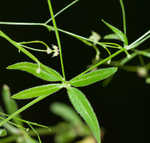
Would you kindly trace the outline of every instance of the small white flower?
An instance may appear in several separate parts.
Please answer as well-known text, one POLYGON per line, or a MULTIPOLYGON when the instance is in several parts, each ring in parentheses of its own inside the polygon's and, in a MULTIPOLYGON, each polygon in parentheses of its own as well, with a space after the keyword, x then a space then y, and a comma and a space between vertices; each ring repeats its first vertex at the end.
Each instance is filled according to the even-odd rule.
POLYGON ((47 54, 53 53, 51 52, 53 51, 49 48, 47 48, 47 52, 46 50, 47 54))
POLYGON ((93 41, 94 45, 95 44, 101 39, 101 36, 96 32, 92 31, 91 34, 91 36, 89 36, 89 39, 93 41))
POLYGON ((111 59, 107 61, 107 64, 110 64, 111 63, 111 59))
POLYGON ((59 54, 59 49, 56 45, 52 45, 53 51, 53 56, 52 57, 58 56, 59 54))

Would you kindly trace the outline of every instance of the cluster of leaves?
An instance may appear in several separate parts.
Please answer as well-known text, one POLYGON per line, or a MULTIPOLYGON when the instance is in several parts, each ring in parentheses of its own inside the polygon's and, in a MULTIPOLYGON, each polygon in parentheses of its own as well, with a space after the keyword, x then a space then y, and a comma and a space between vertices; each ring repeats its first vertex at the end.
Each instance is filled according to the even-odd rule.
MULTIPOLYGON (((54 16, 52 6, 50 0, 48 0, 49 11, 52 18, 44 23, 20 23, 4 22, 0 22, 0 24, 21 25, 33 25, 37 26, 37 25, 46 27, 50 31, 55 31, 58 46, 53 46, 51 50, 48 45, 41 41, 16 42, 4 33, 5 32, 0 31, 0 36, 8 41, 15 47, 26 55, 36 63, 28 62, 21 62, 8 66, 7 69, 18 70, 24 71, 29 73, 43 80, 50 82, 56 82, 49 84, 38 86, 28 89, 22 91, 12 96, 13 99, 23 99, 36 98, 21 108, 12 113, 8 118, 4 119, 0 122, 0 126, 4 125, 10 120, 16 118, 16 116, 31 106, 52 94, 64 88, 66 89, 69 98, 72 104, 76 111, 77 111, 87 124, 98 143, 101 143, 100 132, 100 127, 95 114, 92 107, 83 92, 76 87, 82 87, 90 85, 94 83, 105 79, 112 76, 117 71, 117 67, 126 67, 123 65, 137 55, 143 55, 148 57, 150 53, 146 50, 143 51, 135 50, 134 49, 146 40, 150 38, 150 30, 134 42, 128 45, 128 40, 126 34, 126 28, 125 15, 124 8, 122 0, 120 2, 123 14, 123 18, 124 32, 121 31, 115 27, 103 20, 104 24, 112 30, 114 34, 110 34, 104 37, 106 39, 116 39, 121 40, 123 44, 121 45, 117 43, 107 42, 99 42, 100 36, 95 33, 88 38, 83 37, 73 33, 57 28, 55 17, 63 11, 78 1, 76 0, 65 8, 55 15, 54 16), (83 72, 70 80, 66 82, 65 72, 63 63, 63 59, 61 46, 61 42, 59 36, 59 32, 62 32, 80 40, 89 46, 92 46, 96 51, 96 60, 93 65, 83 72), (62 73, 62 75, 55 70, 43 64, 32 54, 27 50, 34 50, 40 52, 42 50, 32 48, 25 45, 31 43, 37 43, 35 42, 45 45, 47 49, 43 51, 49 54, 49 53, 53 53, 53 56, 57 56, 59 51, 62 73), (98 49, 98 45, 102 47, 108 52, 109 56, 104 59, 100 58, 100 50, 98 49), (119 61, 112 61, 112 58, 118 55, 123 52, 125 52, 127 56, 119 61), (113 67, 110 67, 97 69, 98 66, 103 65, 101 64, 113 65, 113 67), (115 53, 111 54, 109 48, 114 48, 118 50, 115 53), (53 26, 47 25, 51 21, 53 22, 53 26), (128 52, 129 50, 134 53, 129 54, 128 52)), ((4 134, 4 130, 0 131, 4 134)))
MULTIPOLYGON (((53 126, 46 126, 25 120, 23 120, 21 115, 17 115, 12 119, 14 120, 8 122, 3 125, 3 128, 0 129, 0 137, 5 137, 1 139, 0 138, 0 142, 5 143, 9 143, 13 142, 20 143, 36 143, 41 142, 40 136, 42 136, 49 135, 47 136, 55 135, 55 142, 58 143, 66 143, 70 142, 74 140, 78 137, 83 137, 83 141, 78 141, 81 142, 81 143, 88 139, 93 140, 94 143, 95 143, 95 139, 90 135, 92 135, 89 129, 83 122, 78 114, 70 107, 62 103, 56 102, 57 103, 53 103, 50 107, 50 110, 55 114, 61 117, 65 121, 62 121, 53 126), (38 140, 34 138, 36 137, 40 141, 36 141, 38 140), (28 128, 24 126, 27 124, 28 128), (38 126, 35 129, 34 126, 38 126)), ((2 91, 2 97, 5 105, 6 113, 4 113, 4 111, 1 106, 0 109, 0 121, 4 119, 9 115, 12 114, 18 110, 18 106, 15 100, 11 98, 10 88, 6 85, 4 85, 2 91)))

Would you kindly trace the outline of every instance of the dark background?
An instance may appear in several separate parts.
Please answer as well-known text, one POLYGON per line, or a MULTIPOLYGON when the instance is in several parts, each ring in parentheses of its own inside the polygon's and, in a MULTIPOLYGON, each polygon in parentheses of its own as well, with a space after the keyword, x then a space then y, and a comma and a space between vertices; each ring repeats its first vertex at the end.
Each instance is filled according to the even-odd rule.
MULTIPOLYGON (((148 117, 149 85, 146 85, 144 79, 139 78, 135 73, 129 73, 121 70, 120 69, 108 87, 103 88, 100 82, 85 88, 81 88, 93 106, 101 125, 105 128, 106 132, 104 143, 111 143, 109 142, 121 143, 146 142, 148 125, 148 117)), ((122 28, 121 13, 119 2, 119 0, 80 0, 80 1, 62 14, 56 18, 58 27, 77 34, 87 37, 90 35, 92 30, 93 30, 99 33, 103 36, 111 31, 105 27, 100 19, 104 19, 110 23, 121 29, 122 28)), ((9 71, 4 68, 9 65, 21 61, 30 61, 27 57, 20 53, 4 39, 0 38, 0 89, 4 83, 9 85, 13 94, 21 90, 34 86, 47 83, 26 73, 18 71, 9 71)), ((36 1, 34 0, 28 0, 24 1, 16 0, 11 1, 6 0, 0 2, 0 21, 29 22, 45 22, 49 17, 49 13, 46 0, 45 1, 41 0, 36 1)), ((75 39, 63 34, 60 34, 63 50, 66 75, 67 75, 68 79, 78 74, 86 68, 91 62, 91 60, 94 56, 94 50, 75 39)), ((136 1, 136 0, 125 1, 127 19, 127 33, 130 43, 132 42, 149 30, 150 23, 149 16, 149 0, 136 1)), ((70 104, 65 92, 62 91, 33 106, 33 107, 22 113, 25 119, 49 125, 53 125, 60 119, 49 112, 49 105, 54 102, 57 101, 70 104)), ((0 29, 12 38, 17 41, 43 40, 49 44, 57 44, 53 33, 48 33, 46 29, 36 26, 8 26, 0 25, 0 29)), ((40 54, 33 52, 42 62, 56 69, 61 72, 60 67, 59 57, 52 58, 44 54, 40 54)), ((55 0, 53 3, 55 13, 71 2, 73 0, 55 0)), ((18 101, 19 105, 22 106, 29 101, 18 101)), ((148 40, 143 46, 149 46, 148 40)))

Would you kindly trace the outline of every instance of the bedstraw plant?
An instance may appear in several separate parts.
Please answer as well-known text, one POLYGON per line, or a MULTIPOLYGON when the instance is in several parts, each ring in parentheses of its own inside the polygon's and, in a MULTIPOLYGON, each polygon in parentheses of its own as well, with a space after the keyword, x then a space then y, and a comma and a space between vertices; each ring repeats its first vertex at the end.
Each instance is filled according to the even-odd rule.
MULTIPOLYGON (((93 31, 91 36, 87 38, 67 31, 62 29, 58 28, 56 22, 54 18, 70 7, 80 1, 76 0, 60 11, 54 15, 51 0, 47 0, 51 18, 45 22, 41 23, 27 23, 17 22, 19 23, 11 22, 0 22, 0 24, 7 25, 41 26, 46 28, 50 32, 55 32, 57 43, 58 44, 51 47, 42 41, 29 41, 17 42, 2 31, 0 29, 0 36, 5 39, 20 51, 30 58, 34 62, 22 62, 16 63, 7 67, 7 69, 12 70, 19 70, 27 72, 41 79, 49 82, 49 84, 33 87, 22 91, 11 96, 12 99, 20 100, 29 99, 33 98, 33 100, 19 109, 15 110, 6 118, 1 118, 0 126, 5 126, 9 123, 11 119, 19 119, 10 123, 20 126, 20 128, 24 128, 20 122, 19 118, 19 114, 28 108, 42 100, 52 94, 64 88, 65 88, 70 101, 75 109, 81 116, 88 126, 97 142, 97 143, 101 143, 100 133, 100 126, 96 116, 91 105, 82 91, 77 88, 80 87, 84 87, 100 81, 105 80, 104 82, 108 82, 117 71, 119 67, 120 68, 131 71, 139 72, 146 80, 149 84, 149 79, 148 70, 150 69, 150 65, 145 63, 140 66, 139 65, 135 66, 130 65, 126 65, 128 62, 137 56, 140 58, 140 62, 142 62, 144 57, 150 58, 150 49, 139 50, 135 49, 146 40, 150 38, 150 30, 143 35, 135 41, 130 44, 128 42, 126 26, 126 20, 124 6, 122 0, 120 0, 120 3, 122 11, 123 31, 122 31, 103 20, 101 21, 113 32, 101 38, 99 34, 93 31), (64 33, 77 39, 83 42, 87 45, 91 47, 95 50, 96 54, 91 65, 84 71, 78 75, 67 81, 65 71, 63 60, 63 52, 61 46, 61 42, 59 34, 60 32, 64 33), (52 54, 53 57, 59 55, 60 57, 61 68, 62 74, 51 68, 41 63, 29 50, 33 50, 39 52, 44 52, 48 54, 52 54), (27 45, 32 43, 39 43, 45 46, 46 49, 36 49, 27 45), (108 56, 104 58, 101 55, 100 48, 104 48, 108 52, 108 56), (125 54, 118 60, 116 61, 112 59, 124 52, 125 54), (107 40, 111 39, 121 41, 119 42, 102 42, 103 39, 107 40), (110 48, 117 49, 114 53, 111 52, 110 48), (99 67, 105 63, 105 68, 99 67), (52 25, 48 24, 52 21, 52 25), (118 43, 122 42, 122 44, 118 43)), ((0 132, 1 136, 5 135, 6 133, 4 129, 1 129, 0 132)), ((34 142, 29 137, 30 142, 34 142)), ((27 134, 24 135, 28 136, 27 134)))

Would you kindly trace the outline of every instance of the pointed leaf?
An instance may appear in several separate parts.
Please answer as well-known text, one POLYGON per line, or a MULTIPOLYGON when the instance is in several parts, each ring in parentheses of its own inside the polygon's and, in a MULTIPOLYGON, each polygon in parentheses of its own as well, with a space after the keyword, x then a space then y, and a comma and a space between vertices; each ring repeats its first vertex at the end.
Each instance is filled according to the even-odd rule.
POLYGON ((82 124, 82 122, 80 118, 74 110, 70 107, 62 103, 56 103, 58 102, 54 103, 53 103, 50 108, 53 113, 55 113, 55 114, 60 116, 67 121, 69 121, 71 123, 78 125, 78 124, 82 124))
POLYGON ((94 71, 92 71, 83 75, 79 76, 76 77, 71 80, 70 79, 70 83, 72 86, 79 87, 86 86, 94 83, 105 79, 114 74, 117 70, 117 68, 113 67, 111 68, 105 68, 94 71))
POLYGON ((122 31, 115 27, 103 20, 101 21, 108 27, 117 35, 118 35, 118 36, 121 40, 122 41, 123 41, 125 45, 128 45, 128 41, 126 36, 122 31))
POLYGON ((54 93, 59 90, 63 87, 62 84, 48 84, 46 85, 38 86, 24 90, 12 96, 12 98, 17 99, 25 99, 34 98, 36 97, 49 95, 54 93))
MULTIPOLYGON (((11 96, 10 90, 8 86, 6 85, 3 86, 2 95, 5 106, 6 109, 8 114, 11 114, 18 110, 18 107, 16 102, 14 102, 16 101, 12 99, 11 96)), ((22 122, 20 120, 16 120, 15 118, 13 119, 16 124, 22 125, 22 122)), ((16 115, 16 117, 20 119, 21 118, 20 115, 16 115)))
POLYGON ((22 52, 34 61, 38 63, 40 63, 38 59, 32 54, 20 45, 15 41, 13 40, 2 31, 0 29, 0 36, 7 40, 8 41, 20 51, 22 52))
POLYGON ((100 128, 95 114, 92 108, 92 107, 89 102, 85 96, 81 91, 76 88, 70 87, 68 87, 67 90, 69 97, 70 100, 72 104, 76 110, 81 116, 85 121, 91 130, 98 143, 102 142, 101 141, 100 138, 100 128))
POLYGON ((117 34, 113 33, 112 34, 108 34, 104 36, 104 39, 109 39, 118 40, 122 41, 122 39, 120 39, 120 38, 117 34))
POLYGON ((63 79, 61 75, 53 69, 42 64, 40 64, 40 70, 38 73, 37 71, 39 67, 39 65, 37 64, 32 63, 28 62, 22 62, 18 63, 8 66, 7 69, 19 70, 24 71, 30 73, 35 76, 44 80, 49 81, 62 81, 63 79))

